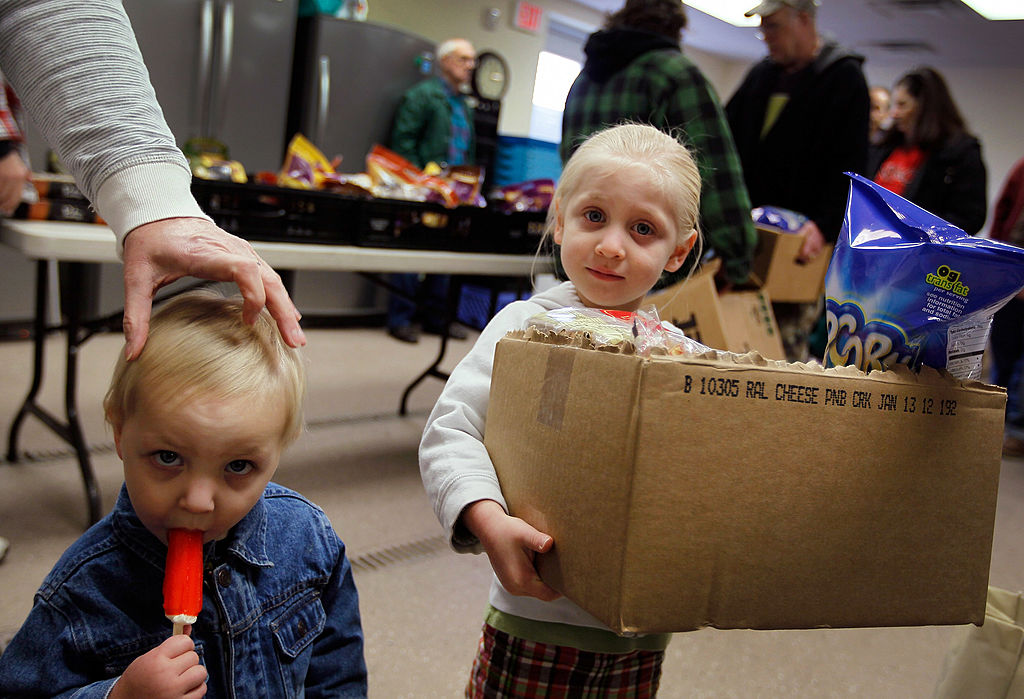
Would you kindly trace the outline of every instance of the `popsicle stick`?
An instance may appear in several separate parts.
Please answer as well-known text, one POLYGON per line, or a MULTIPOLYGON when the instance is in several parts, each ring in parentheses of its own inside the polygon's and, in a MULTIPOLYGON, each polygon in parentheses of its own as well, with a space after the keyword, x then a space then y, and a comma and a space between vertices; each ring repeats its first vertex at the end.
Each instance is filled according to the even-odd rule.
POLYGON ((178 635, 183 634, 183 630, 185 625, 183 622, 173 622, 173 630, 172 635, 178 635))

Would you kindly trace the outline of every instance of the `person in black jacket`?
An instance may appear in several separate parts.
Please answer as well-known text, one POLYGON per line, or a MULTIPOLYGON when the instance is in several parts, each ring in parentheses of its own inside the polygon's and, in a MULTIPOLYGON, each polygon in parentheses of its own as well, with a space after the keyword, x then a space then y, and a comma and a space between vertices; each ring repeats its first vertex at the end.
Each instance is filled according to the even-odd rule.
POLYGON ((745 14, 761 14, 761 31, 770 54, 751 69, 725 108, 741 158, 747 187, 754 207, 768 205, 787 208, 806 215, 814 224, 805 247, 806 258, 813 257, 825 242, 834 242, 838 237, 849 187, 846 171, 862 172, 867 160, 870 104, 867 85, 862 69, 863 58, 819 35, 816 26, 816 2, 812 0, 768 0, 745 14))
MULTIPOLYGON (((870 104, 868 88, 862 69, 863 58, 819 34, 816 24, 817 0, 765 0, 745 14, 761 16, 761 32, 770 55, 753 66, 726 106, 726 113, 740 157, 752 206, 779 206, 805 215, 809 219, 800 232, 806 237, 798 258, 807 261, 821 254, 826 244, 835 242, 840 232, 849 188, 846 171, 863 172, 867 160, 870 104)), ((774 305, 788 359, 805 360, 809 352, 807 339, 821 312, 822 304, 778 304, 774 305)))
POLYGON ((972 235, 980 231, 987 217, 987 176, 978 139, 967 131, 965 122, 941 74, 929 67, 918 67, 899 78, 892 92, 892 128, 877 147, 872 148, 867 171, 876 182, 972 235))

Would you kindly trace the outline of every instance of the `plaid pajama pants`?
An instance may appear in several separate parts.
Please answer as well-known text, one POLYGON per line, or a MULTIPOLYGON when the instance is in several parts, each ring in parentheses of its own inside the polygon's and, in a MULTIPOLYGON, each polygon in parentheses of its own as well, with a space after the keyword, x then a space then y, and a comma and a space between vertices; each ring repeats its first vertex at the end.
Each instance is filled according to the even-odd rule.
POLYGON ((654 697, 657 693, 664 651, 635 651, 621 654, 588 652, 568 647, 532 642, 516 638, 485 624, 466 692, 467 699, 526 698, 533 697, 587 699, 645 699, 654 697))

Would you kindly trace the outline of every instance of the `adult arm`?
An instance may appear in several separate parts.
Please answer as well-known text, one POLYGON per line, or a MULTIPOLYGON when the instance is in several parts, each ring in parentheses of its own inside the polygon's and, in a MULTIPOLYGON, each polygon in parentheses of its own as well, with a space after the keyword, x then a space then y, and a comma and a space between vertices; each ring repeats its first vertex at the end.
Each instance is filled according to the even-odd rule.
POLYGON ((152 298, 158 288, 185 275, 237 283, 245 299, 245 316, 251 322, 265 304, 270 310, 289 345, 304 343, 298 314, 277 274, 257 256, 248 243, 216 227, 199 207, 190 191, 191 173, 164 120, 127 16, 119 0, 5 0, 0 6, 0 66, 40 130, 114 232, 125 261, 125 311, 126 355, 134 358, 142 348, 148 328, 152 298))

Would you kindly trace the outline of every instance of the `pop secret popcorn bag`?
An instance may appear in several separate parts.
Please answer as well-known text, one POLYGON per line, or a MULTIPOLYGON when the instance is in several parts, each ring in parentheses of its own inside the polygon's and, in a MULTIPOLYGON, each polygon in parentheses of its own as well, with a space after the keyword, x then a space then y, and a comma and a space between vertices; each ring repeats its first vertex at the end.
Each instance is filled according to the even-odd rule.
POLYGON ((826 277, 827 346, 825 352, 825 366, 853 365, 865 371, 888 368, 900 362, 914 369, 924 366, 943 368, 959 379, 980 379, 981 365, 993 314, 1024 287, 1024 249, 974 236, 860 176, 851 174, 851 188, 843 225, 826 277))

